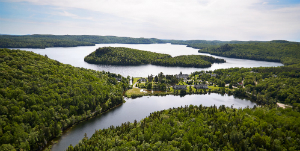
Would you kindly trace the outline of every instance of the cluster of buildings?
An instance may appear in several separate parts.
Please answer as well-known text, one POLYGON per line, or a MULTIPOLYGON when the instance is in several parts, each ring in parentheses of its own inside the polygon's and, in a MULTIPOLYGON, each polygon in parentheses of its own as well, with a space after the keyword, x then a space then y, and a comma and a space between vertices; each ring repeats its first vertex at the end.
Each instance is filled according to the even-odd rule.
POLYGON ((178 74, 175 75, 177 79, 181 79, 181 78, 185 80, 187 80, 189 76, 188 74, 184 74, 180 73, 181 74, 176 75, 178 74))
POLYGON ((147 79, 143 78, 142 78, 137 81, 139 82, 147 82, 147 79))
MULTIPOLYGON (((186 90, 188 85, 175 85, 174 84, 173 89, 178 90, 186 90)), ((197 89, 208 89, 208 86, 205 84, 197 84, 199 85, 194 85, 194 88, 197 89)))
MULTIPOLYGON (((177 74, 174 76, 178 79, 182 79, 186 81, 187 80, 189 76, 188 74, 184 74, 180 73, 181 74, 177 74)), ((178 90, 186 90, 188 85, 175 85, 174 84, 173 89, 178 90)), ((208 86, 205 84, 198 84, 193 86, 195 87, 193 88, 198 89, 208 89, 208 86)), ((141 78, 137 81, 142 82, 147 82, 147 79, 143 78, 141 78)), ((205 74, 209 74, 213 77, 215 77, 218 75, 209 73, 204 73, 205 74)), ((201 74, 199 75, 203 75, 203 73, 199 73, 201 74)))
POLYGON ((205 74, 210 75, 212 77, 216 77, 217 75, 218 74, 208 73, 200 73, 199 76, 201 76, 205 74))
MULTIPOLYGON (((175 85, 172 87, 176 90, 185 90, 187 89, 187 85, 175 85)), ((185 80, 187 80, 189 76, 188 74, 184 74, 180 73, 181 74, 175 75, 177 79, 181 79, 181 78, 185 80)), ((194 88, 199 89, 208 89, 208 86, 205 84, 197 84, 199 85, 194 85, 194 88)), ((215 77, 215 74, 214 75, 215 77)))
MULTIPOLYGON (((175 85, 174 84, 173 89, 178 90, 186 90, 188 85, 175 85)), ((177 79, 181 79, 182 78, 183 80, 187 80, 189 76, 188 74, 184 74, 180 73, 181 74, 175 75, 177 79)), ((208 89, 208 86, 205 84, 198 84, 193 86, 195 87, 193 88, 198 89, 208 89)), ((200 76, 204 74, 208 74, 212 76, 212 77, 216 77, 217 76, 216 74, 206 73, 200 73, 199 77, 200 76)))

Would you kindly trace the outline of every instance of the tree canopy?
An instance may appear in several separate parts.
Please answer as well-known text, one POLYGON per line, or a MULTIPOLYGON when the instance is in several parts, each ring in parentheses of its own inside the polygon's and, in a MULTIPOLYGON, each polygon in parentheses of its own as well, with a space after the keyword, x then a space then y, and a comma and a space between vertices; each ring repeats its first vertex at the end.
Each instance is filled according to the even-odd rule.
MULTIPOLYGON (((197 75, 196 83, 199 80, 214 84, 223 87, 227 84, 238 88, 234 89, 228 89, 233 92, 227 92, 235 95, 238 97, 246 97, 260 104, 274 104, 279 102, 296 106, 300 106, 300 69, 291 67, 258 67, 256 68, 240 68, 220 69, 212 71, 207 71, 208 73, 211 72, 215 73, 218 76, 213 77, 203 71, 197 72, 192 73, 192 76, 197 75), (241 82, 241 85, 237 84, 241 82), (224 85, 221 84, 224 83, 224 85)), ((226 92, 224 87, 224 93, 226 92)))
POLYGON ((239 109, 232 109, 224 106, 216 107, 217 106, 207 107, 190 105, 190 106, 181 107, 154 112, 139 122, 135 121, 132 123, 128 122, 116 127, 112 126, 107 129, 97 130, 90 139, 86 137, 75 146, 69 146, 67 151, 90 150, 184 150, 188 151, 193 150, 254 150, 272 150, 276 151, 287 150, 300 150, 299 139, 300 113, 289 109, 285 109, 269 107, 259 107, 239 109))
POLYGON ((294 68, 295 67, 298 66, 299 68, 300 58, 300 52, 299 54, 300 47, 300 43, 294 42, 282 41, 276 40, 278 41, 264 42, 254 42, 242 44, 227 44, 220 46, 213 47, 209 47, 202 49, 199 50, 199 52, 204 52, 216 55, 235 58, 248 59, 258 60, 269 61, 281 62, 285 65, 291 65, 295 64, 294 68))
POLYGON ((117 82, 115 77, 120 75, 74 67, 70 65, 63 64, 55 60, 50 59, 44 56, 36 54, 32 52, 18 50, 0 49, 0 150, 7 148, 19 150, 37 150, 44 146, 49 141, 61 135, 63 130, 81 121, 103 112, 107 111, 117 105, 121 104, 124 100, 122 96, 123 92, 128 86, 128 79, 122 78, 122 82, 117 82))
POLYGON ((212 63, 222 63, 226 61, 223 59, 219 59, 208 56, 196 55, 186 55, 174 57, 171 57, 170 55, 151 52, 128 48, 122 47, 102 47, 104 48, 99 48, 84 58, 85 61, 89 63, 96 64, 122 65, 136 65, 149 64, 165 66, 170 66, 193 67, 210 67, 212 63))

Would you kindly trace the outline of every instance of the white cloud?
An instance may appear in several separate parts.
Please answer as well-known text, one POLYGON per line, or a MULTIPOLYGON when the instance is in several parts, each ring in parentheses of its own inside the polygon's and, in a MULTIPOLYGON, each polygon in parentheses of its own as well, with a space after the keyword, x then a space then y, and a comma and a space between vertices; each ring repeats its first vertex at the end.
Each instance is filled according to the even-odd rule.
POLYGON ((77 15, 67 12, 68 11, 65 11, 58 13, 63 16, 74 17, 79 17, 77 15))
POLYGON ((91 17, 81 17, 77 15, 70 13, 66 11, 62 11, 64 12, 59 12, 56 14, 63 16, 70 17, 76 19, 82 19, 93 20, 93 18, 91 17))
POLYGON ((269 3, 268 2, 264 2, 261 4, 265 5, 269 3))
POLYGON ((16 2, 25 1, 38 5, 47 5, 65 8, 79 9, 88 10, 94 12, 95 16, 99 13, 110 16, 110 20, 104 21, 99 17, 82 17, 81 14, 76 15, 65 11, 58 13, 61 15, 77 19, 93 19, 96 23, 93 25, 86 24, 87 28, 96 29, 95 25, 101 26, 102 30, 93 30, 96 34, 103 35, 109 32, 113 35, 122 36, 145 37, 170 38, 179 39, 211 39, 230 40, 234 39, 241 40, 255 40, 290 39, 296 38, 300 39, 300 9, 300 5, 296 5, 286 8, 272 8, 269 3, 261 0, 247 0, 243 1, 237 0, 190 0, 188 1, 182 0, 94 0, 29 0, 12 0, 16 2))

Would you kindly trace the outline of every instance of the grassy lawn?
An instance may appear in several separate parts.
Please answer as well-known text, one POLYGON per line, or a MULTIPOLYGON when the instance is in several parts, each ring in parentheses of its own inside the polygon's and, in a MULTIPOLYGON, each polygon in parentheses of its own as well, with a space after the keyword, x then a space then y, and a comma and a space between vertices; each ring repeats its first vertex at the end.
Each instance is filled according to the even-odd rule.
MULTIPOLYGON (((154 95, 162 95, 173 94, 174 92, 174 90, 171 86, 170 89, 168 92, 162 91, 156 91, 150 92, 152 91, 141 92, 142 89, 138 88, 128 89, 130 90, 126 91, 125 96, 130 98, 131 97, 143 96, 154 95)), ((204 90, 203 88, 201 92, 203 92, 216 91, 214 90, 218 91, 218 90, 223 87, 221 87, 215 86, 217 87, 212 86, 208 86, 209 89, 204 90)), ((195 88, 192 85, 191 90, 192 88, 191 92, 193 93, 197 93, 195 88)), ((191 86, 187 86, 187 90, 186 91, 188 95, 190 87, 191 86)), ((231 91, 235 89, 224 88, 227 90, 231 90, 231 91)), ((180 90, 176 93, 179 94, 180 94, 180 90)), ((183 83, 182 83, 180 84, 185 84, 183 83)), ((137 79, 139 79, 138 77, 137 79)), ((144 90, 146 90, 145 88, 144 90)))
POLYGON ((216 86, 217 87, 212 86, 208 86, 209 89, 214 90, 219 90, 220 87, 216 86))
POLYGON ((143 78, 141 77, 134 77, 133 80, 134 78, 133 83, 134 85, 136 83, 138 79, 143 78))
MULTIPOLYGON (((174 90, 171 86, 170 89, 168 92, 162 91, 156 91, 150 92, 152 91, 141 92, 142 89, 138 88, 134 88, 127 91, 126 90, 125 96, 129 97, 145 96, 150 95, 158 95, 173 94, 174 92, 174 90)), ((191 91, 189 90, 190 88, 190 86, 187 86, 187 90, 186 91, 187 93, 191 92, 192 93, 210 92, 218 92, 220 88, 224 88, 223 87, 213 86, 208 86, 209 89, 203 90, 202 88, 202 92, 200 89, 198 92, 197 91, 192 85, 191 87, 191 91)), ((134 79, 133 83, 136 83, 141 77, 135 77, 132 79, 134 79)), ((182 85, 187 85, 187 83, 182 81, 181 81, 177 84, 182 85)), ((157 83, 155 82, 151 82, 154 89, 156 87, 157 83)), ((228 86, 226 87, 225 88, 226 93, 229 90, 234 91, 234 89, 229 89, 228 86)), ((141 86, 143 86, 146 84, 143 82, 138 84, 141 86)), ((176 92, 179 94, 180 92, 181 91, 176 92)), ((196 77, 198 77, 197 74, 196 77)), ((146 90, 145 87, 144 90, 146 90)))
POLYGON ((132 88, 134 89, 130 89, 126 91, 125 96, 129 98, 131 98, 133 95, 133 97, 140 96, 156 95, 162 95, 173 94, 173 88, 171 88, 171 90, 167 92, 163 91, 156 91, 150 92, 152 91, 148 91, 145 89, 142 90, 144 90, 147 92, 142 92, 140 91, 143 89, 138 88, 132 88))
POLYGON ((147 88, 145 86, 145 82, 140 82, 142 83, 137 83, 138 87, 141 88, 147 88))
MULTIPOLYGON (((144 77, 133 77, 134 81, 133 79, 133 84, 137 82, 137 81, 142 78, 144 77)), ((145 76, 144 78, 147 79, 145 76)))
POLYGON ((174 92, 174 91, 173 87, 170 87, 170 92, 174 92))
POLYGON ((139 92, 142 90, 138 88, 132 88, 134 89, 130 89, 126 91, 125 96, 130 97, 131 97, 132 94, 139 95, 143 95, 148 93, 146 92, 139 92))
MULTIPOLYGON (((222 88, 222 87, 218 87, 217 85, 215 88, 214 86, 208 86, 208 88, 210 88, 213 91, 213 90, 219 90, 219 88, 222 88)), ((225 87, 225 90, 227 91, 228 90, 234 91, 234 89, 230 89, 228 87, 225 87)), ((223 87, 224 88, 224 87, 223 87)))

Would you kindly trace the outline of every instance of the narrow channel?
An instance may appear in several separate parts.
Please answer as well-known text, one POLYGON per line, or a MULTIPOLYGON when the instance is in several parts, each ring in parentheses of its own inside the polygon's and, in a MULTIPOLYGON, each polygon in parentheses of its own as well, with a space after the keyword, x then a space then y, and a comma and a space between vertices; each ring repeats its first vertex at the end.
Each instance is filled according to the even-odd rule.
POLYGON ((220 105, 224 105, 230 107, 233 105, 234 108, 238 108, 253 107, 256 103, 244 99, 234 98, 233 96, 223 95, 212 93, 211 94, 201 95, 187 95, 183 97, 171 95, 165 96, 145 96, 140 98, 132 99, 126 99, 126 103, 102 115, 81 123, 75 126, 58 139, 58 143, 53 145, 52 151, 65 151, 70 144, 74 146, 83 138, 85 133, 86 133, 88 137, 91 137, 93 133, 97 130, 107 128, 112 125, 116 126, 128 121, 132 123, 135 119, 139 121, 153 112, 171 108, 175 107, 175 108, 191 104, 196 105, 211 106, 216 105, 218 108, 220 105))

